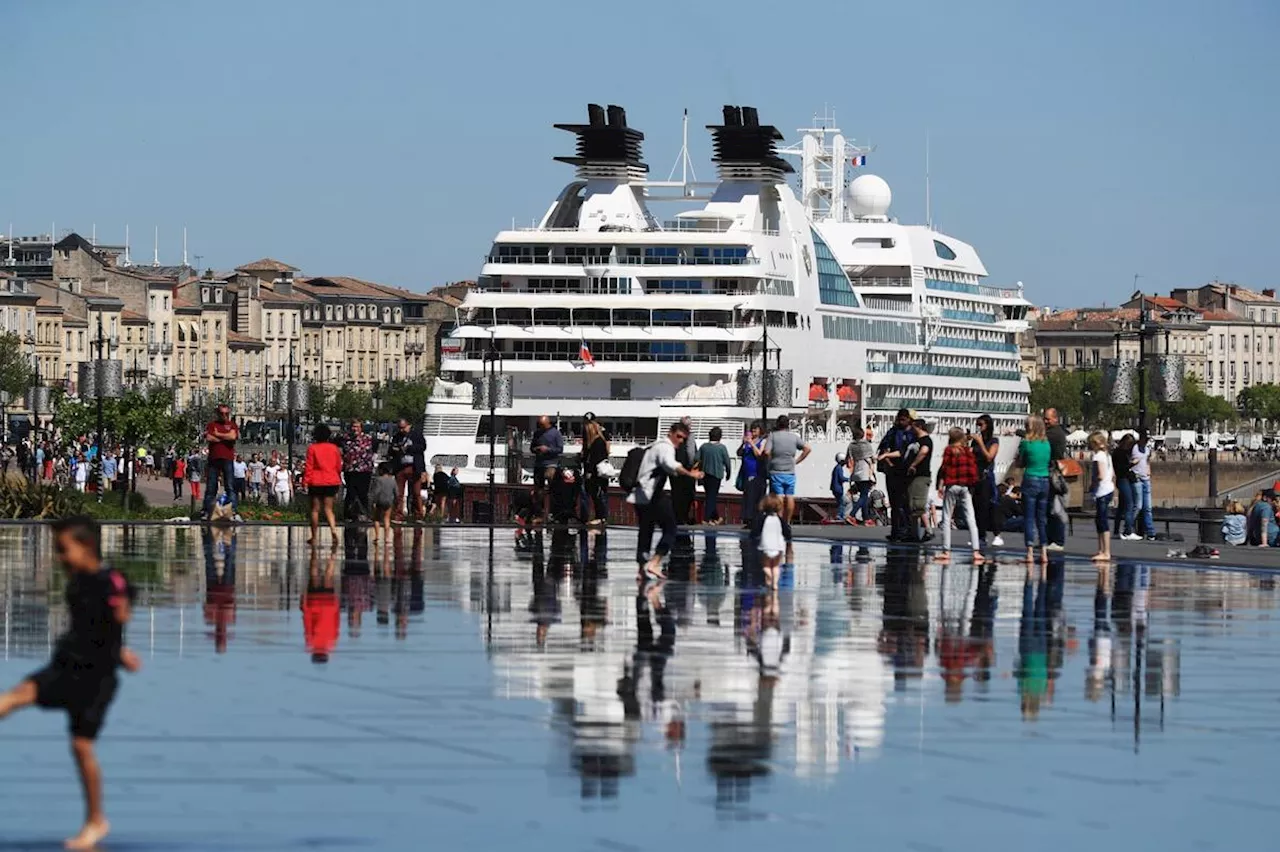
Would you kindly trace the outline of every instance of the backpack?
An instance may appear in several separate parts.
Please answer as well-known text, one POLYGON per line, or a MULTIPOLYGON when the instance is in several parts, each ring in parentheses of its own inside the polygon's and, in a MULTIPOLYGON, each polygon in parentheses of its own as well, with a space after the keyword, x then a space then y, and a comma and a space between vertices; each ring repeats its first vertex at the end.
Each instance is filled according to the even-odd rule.
POLYGON ((639 471, 647 448, 641 447, 636 447, 627 452, 619 477, 619 484, 622 489, 629 492, 635 489, 639 483, 639 471))

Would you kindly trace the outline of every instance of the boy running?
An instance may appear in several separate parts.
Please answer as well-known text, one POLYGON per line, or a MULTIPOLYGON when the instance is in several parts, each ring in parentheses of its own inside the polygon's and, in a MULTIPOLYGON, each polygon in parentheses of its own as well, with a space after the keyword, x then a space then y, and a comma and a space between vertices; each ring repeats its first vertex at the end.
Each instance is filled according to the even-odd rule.
POLYGON ((99 524, 87 517, 72 517, 57 521, 52 526, 58 558, 68 572, 66 595, 71 628, 58 640, 51 663, 0 697, 0 719, 18 709, 34 704, 46 709, 62 709, 68 713, 72 748, 85 797, 86 819, 79 833, 64 843, 67 849, 94 849, 110 831, 102 806, 102 777, 93 747, 117 687, 116 668, 120 666, 133 673, 141 667, 141 659, 124 645, 124 628, 130 617, 131 589, 122 574, 102 565, 99 524))

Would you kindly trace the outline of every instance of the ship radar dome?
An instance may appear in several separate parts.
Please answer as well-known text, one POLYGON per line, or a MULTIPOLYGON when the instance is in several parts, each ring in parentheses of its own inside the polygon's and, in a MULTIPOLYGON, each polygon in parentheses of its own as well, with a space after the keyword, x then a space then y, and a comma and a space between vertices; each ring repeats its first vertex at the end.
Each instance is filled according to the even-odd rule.
POLYGON ((875 174, 864 174, 853 180, 848 189, 849 202, 848 206, 854 217, 862 219, 885 220, 892 200, 892 192, 886 181, 875 174))

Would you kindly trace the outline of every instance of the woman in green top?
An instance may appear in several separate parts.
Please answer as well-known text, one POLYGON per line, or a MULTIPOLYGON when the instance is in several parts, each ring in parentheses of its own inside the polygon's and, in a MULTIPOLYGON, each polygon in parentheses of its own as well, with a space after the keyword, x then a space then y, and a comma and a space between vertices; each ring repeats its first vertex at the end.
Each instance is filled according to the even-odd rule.
POLYGON ((705 493, 704 522, 710 525, 718 525, 723 522, 718 512, 718 495, 722 481, 728 477, 730 469, 730 458, 727 450, 721 442, 722 430, 718 427, 713 427, 709 434, 709 441, 699 447, 697 453, 698 467, 705 473, 702 482, 705 493))
POLYGON ((1037 415, 1031 415, 1026 418, 1025 432, 1018 449, 1017 465, 1023 469, 1022 485, 1025 542, 1027 550, 1026 558, 1028 563, 1034 562, 1034 547, 1040 546, 1040 562, 1047 565, 1048 559, 1047 552, 1046 523, 1050 494, 1049 468, 1050 458, 1050 448, 1043 419, 1037 415))

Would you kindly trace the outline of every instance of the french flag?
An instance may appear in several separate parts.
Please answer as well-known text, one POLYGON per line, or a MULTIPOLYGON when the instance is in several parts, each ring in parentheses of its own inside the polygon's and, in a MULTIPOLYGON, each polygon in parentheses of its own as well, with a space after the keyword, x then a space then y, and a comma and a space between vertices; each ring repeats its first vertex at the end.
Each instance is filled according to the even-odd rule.
POLYGON ((594 359, 591 353, 588 345, 584 338, 580 341, 579 359, 585 366, 594 366, 594 359))
POLYGON ((854 167, 860 167, 866 165, 866 155, 857 155, 851 158, 851 165, 854 167))

